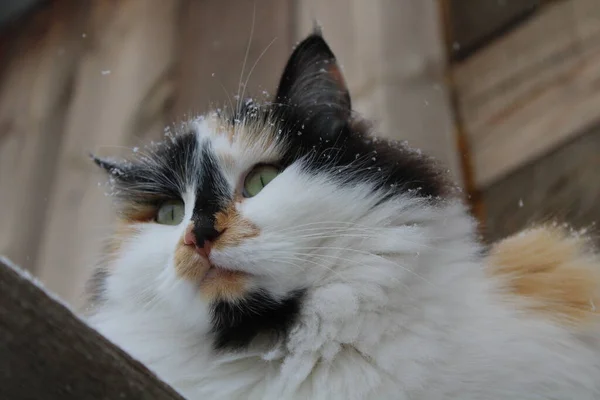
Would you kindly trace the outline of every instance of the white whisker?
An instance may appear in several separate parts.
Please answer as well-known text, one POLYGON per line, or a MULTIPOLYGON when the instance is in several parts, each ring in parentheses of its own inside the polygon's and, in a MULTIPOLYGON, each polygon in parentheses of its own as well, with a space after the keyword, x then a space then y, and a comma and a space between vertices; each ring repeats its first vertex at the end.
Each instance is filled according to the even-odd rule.
MULTIPOLYGON (((415 276, 429 284, 433 284, 433 283, 421 275, 414 271, 391 260, 381 255, 365 251, 350 248, 336 247, 328 247, 325 246, 321 247, 302 247, 298 249, 305 250, 333 250, 354 252, 363 255, 375 257, 386 262, 388 262, 415 276)), ((337 256, 326 255, 315 253, 308 253, 312 256, 312 255, 326 257, 332 258, 331 257, 346 261, 350 261, 337 256)))
POLYGON ((243 98, 245 95, 246 88, 250 78, 252 74, 259 62, 273 44, 277 39, 278 38, 274 38, 266 47, 261 53, 251 68, 245 81, 243 86, 241 98, 243 98))
POLYGON ((240 92, 239 91, 242 84, 246 65, 248 58, 254 33, 256 18, 256 3, 253 3, 253 10, 251 28, 249 40, 246 49, 239 80, 237 92, 238 94, 237 105, 236 109, 238 114, 241 110, 241 106, 243 103, 243 99, 239 96, 240 92))

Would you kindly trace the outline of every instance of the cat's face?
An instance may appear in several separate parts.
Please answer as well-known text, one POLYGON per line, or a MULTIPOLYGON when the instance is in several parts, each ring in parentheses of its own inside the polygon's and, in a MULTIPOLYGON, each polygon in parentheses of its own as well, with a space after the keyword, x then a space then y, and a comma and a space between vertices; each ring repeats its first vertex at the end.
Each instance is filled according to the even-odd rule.
POLYGON ((443 182, 427 160, 405 148, 372 138, 352 115, 349 95, 333 54, 319 35, 312 35, 298 46, 284 71, 275 101, 265 105, 244 104, 228 116, 213 114, 191 121, 163 143, 139 153, 130 161, 119 163, 97 159, 97 163, 109 172, 120 211, 119 225, 104 270, 109 276, 103 287, 114 300, 140 304, 161 302, 190 322, 212 330, 217 348, 243 346, 261 332, 284 332, 293 323, 307 290, 338 280, 343 265, 356 261, 348 249, 385 252, 387 237, 377 236, 378 228, 395 224, 385 204, 401 201, 434 201, 445 189, 443 182))

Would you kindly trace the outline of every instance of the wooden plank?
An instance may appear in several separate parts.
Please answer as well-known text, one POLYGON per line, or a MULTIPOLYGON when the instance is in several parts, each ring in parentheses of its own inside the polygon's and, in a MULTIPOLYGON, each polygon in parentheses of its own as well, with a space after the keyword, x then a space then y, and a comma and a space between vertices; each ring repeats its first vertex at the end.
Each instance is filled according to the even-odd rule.
POLYGON ((459 60, 467 57, 479 48, 487 44, 512 27, 539 7, 543 1, 537 0, 449 0, 448 4, 450 15, 448 52, 454 60, 459 60))
POLYGON ((77 0, 66 0, 45 7, 27 20, 7 31, 0 38, 2 45, 2 58, 0 78, 0 205, 0 220, 2 224, 0 231, 0 252, 9 256, 29 270, 35 270, 39 243, 43 233, 48 200, 53 186, 57 159, 63 135, 64 121, 69 105, 79 58, 82 52, 81 32, 87 21, 85 7, 77 0), (59 21, 69 21, 69 23, 56 23, 59 21))
POLYGON ((182 12, 178 40, 181 56, 176 74, 177 78, 177 97, 172 113, 174 120, 200 114, 213 107, 229 106, 237 101, 234 97, 247 82, 245 97, 253 97, 263 100, 269 95, 273 95, 280 76, 292 46, 292 19, 293 7, 292 0, 272 0, 250 1, 228 0, 208 0, 206 1, 187 1, 182 12), (245 59, 245 69, 242 74, 245 59), (252 27, 253 17, 255 22, 252 27))
POLYGON ((338 57, 343 68, 357 111, 374 121, 377 134, 399 140, 406 140, 412 145, 435 157, 448 167, 455 181, 462 182, 462 175, 445 79, 446 59, 437 1, 379 0, 368 2, 360 0, 338 0, 332 1, 302 0, 298 2, 297 40, 311 31, 315 18, 322 26, 324 35, 338 57))
MULTIPOLYGON (((578 137, 541 158, 532 162, 487 188, 483 193, 486 211, 486 236, 491 242, 516 232, 534 223, 554 221, 561 223, 567 222, 577 229, 587 229, 596 232, 600 223, 600 186, 598 180, 598 174, 600 170, 600 124, 587 133, 578 137)), ((600 235, 594 234, 595 241, 600 246, 600 235)))
POLYGON ((5 259, 0 257, 0 355, 0 398, 16 400, 27 399, 70 400, 129 399, 184 399, 142 365, 85 324, 65 307, 50 297, 21 273, 5 259))
POLYGON ((172 71, 175 60, 174 48, 179 8, 179 1, 145 0, 131 0, 119 2, 100 1, 86 4, 89 18, 85 28, 77 36, 85 40, 85 54, 80 58, 70 106, 64 123, 64 136, 58 157, 58 166, 52 192, 48 193, 48 214, 38 258, 38 275, 50 289, 75 305, 81 304, 80 294, 91 266, 97 258, 103 237, 110 233, 114 217, 108 200, 103 194, 105 189, 98 184, 107 178, 89 161, 88 152, 118 154, 119 147, 138 145, 143 138, 161 136, 163 127, 167 122, 168 105, 173 93, 172 71))
POLYGON ((484 188, 524 164, 536 158, 593 125, 600 119, 600 90, 596 83, 600 77, 600 2, 593 0, 570 0, 549 4, 543 11, 506 37, 460 64, 456 65, 453 71, 462 116, 469 136, 473 157, 476 182, 480 188, 484 188))

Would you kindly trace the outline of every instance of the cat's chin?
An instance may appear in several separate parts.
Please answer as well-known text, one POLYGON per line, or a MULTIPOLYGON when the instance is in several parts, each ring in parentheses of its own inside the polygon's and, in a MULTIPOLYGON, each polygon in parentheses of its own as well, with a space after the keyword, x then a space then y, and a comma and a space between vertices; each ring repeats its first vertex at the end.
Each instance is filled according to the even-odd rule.
POLYGON ((228 269, 230 268, 226 268, 215 266, 211 266, 206 273, 202 279, 201 283, 209 282, 222 279, 227 279, 233 276, 249 276, 251 275, 243 271, 228 269))
POLYGON ((225 300, 229 301, 241 299, 246 295, 251 284, 251 275, 247 272, 211 265, 199 282, 199 289, 202 295, 209 300, 225 300))
POLYGON ((251 285, 252 279, 249 273, 218 264, 212 256, 209 258, 191 248, 191 246, 182 245, 177 248, 174 259, 174 267, 179 277, 180 278, 191 283, 198 288, 202 296, 208 301, 223 300, 238 300, 247 294, 248 289, 251 285))

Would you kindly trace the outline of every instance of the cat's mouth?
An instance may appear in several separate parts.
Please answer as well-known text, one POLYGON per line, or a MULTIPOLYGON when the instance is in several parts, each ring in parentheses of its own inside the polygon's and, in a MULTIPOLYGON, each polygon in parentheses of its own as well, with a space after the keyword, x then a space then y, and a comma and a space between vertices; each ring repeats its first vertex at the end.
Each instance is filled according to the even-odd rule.
POLYGON ((212 300, 234 300, 242 298, 246 293, 250 283, 251 275, 245 272, 217 266, 211 264, 209 268, 204 275, 199 284, 199 289, 204 296, 212 300))
POLYGON ((232 268, 228 265, 222 265, 216 261, 212 254, 203 253, 187 245, 181 245, 177 250, 175 256, 175 267, 179 276, 182 278, 192 282, 196 285, 203 296, 210 301, 219 300, 236 300, 244 297, 251 285, 252 274, 240 270, 232 268))

